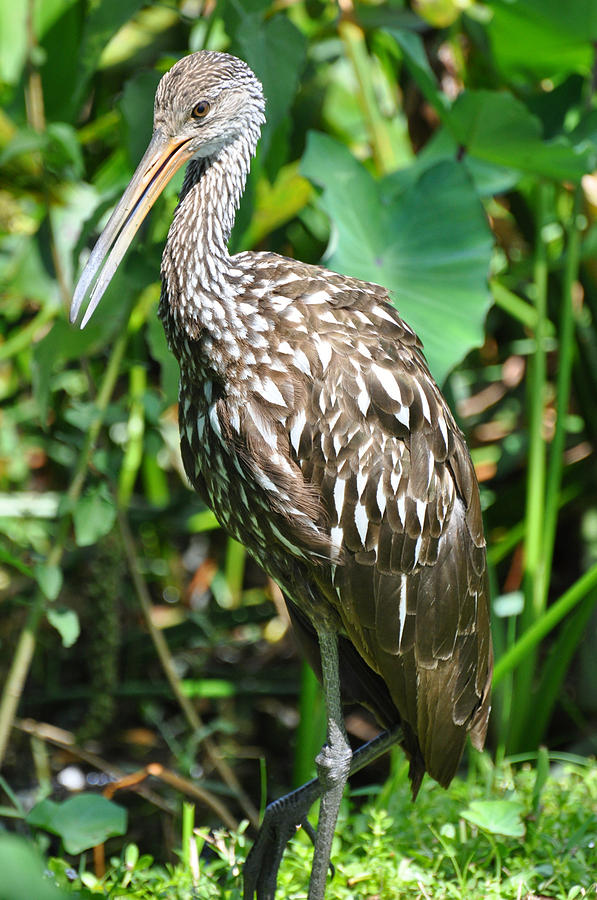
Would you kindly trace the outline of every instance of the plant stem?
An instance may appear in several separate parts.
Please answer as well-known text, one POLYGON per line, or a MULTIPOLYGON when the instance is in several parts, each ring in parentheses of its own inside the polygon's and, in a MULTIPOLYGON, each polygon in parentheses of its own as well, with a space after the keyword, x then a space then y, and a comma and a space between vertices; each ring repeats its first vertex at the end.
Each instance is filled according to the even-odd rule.
MULTIPOLYGON (((544 564, 543 543, 546 455, 543 422, 546 382, 546 361, 545 338, 546 334, 548 266, 544 227, 546 223, 551 186, 542 182, 538 184, 537 195, 534 276, 534 304, 536 315, 534 351, 529 361, 528 390, 529 424, 529 444, 526 507, 526 526, 524 548, 524 586, 525 602, 519 626, 524 632, 538 620, 544 610, 544 596, 542 570, 544 564)), ((508 747, 509 753, 517 749, 529 714, 533 679, 535 674, 536 654, 533 648, 527 658, 521 659, 514 686, 518 701, 513 710, 508 747)))
POLYGON ((506 674, 514 669, 536 648, 538 644, 589 592, 597 587, 597 562, 570 588, 556 601, 547 609, 543 616, 533 623, 516 642, 498 661, 494 670, 493 685, 499 684, 506 674))
MULTIPOLYGON (((118 521, 130 572, 146 624, 162 667, 174 695, 189 725, 195 733, 203 729, 203 723, 191 701, 184 693, 167 643, 161 631, 155 626, 151 613, 151 600, 147 586, 140 573, 137 561, 134 541, 124 510, 118 508, 118 521)), ((203 741, 203 746, 214 767, 236 797, 243 810, 253 825, 257 828, 259 821, 259 814, 230 767, 221 756, 218 748, 210 738, 206 737, 203 741)))
MULTIPOLYGON (((71 511, 81 493, 90 459, 102 425, 104 415, 115 386, 129 334, 124 330, 114 344, 96 401, 94 417, 88 429, 69 488, 66 493, 62 516, 58 524, 57 536, 46 560, 48 566, 56 566, 60 564, 69 530, 71 511)), ((0 767, 3 761, 12 725, 31 663, 36 643, 36 634, 46 606, 46 599, 39 589, 35 595, 24 627, 20 635, 0 701, 0 767)))
POLYGON ((384 117, 380 111, 376 98, 373 82, 371 76, 372 68, 367 49, 364 33, 360 27, 353 22, 346 20, 340 22, 338 30, 346 51, 347 56, 351 61, 358 83, 362 107, 369 129, 372 150, 378 172, 382 175, 394 171, 398 165, 396 154, 384 117))
POLYGON ((559 506, 558 502, 562 477, 566 430, 566 420, 569 404, 572 370, 575 350, 574 343, 574 322, 573 291, 578 275, 580 256, 580 232, 577 222, 582 194, 582 190, 579 184, 575 192, 568 237, 568 250, 566 255, 562 291, 562 303, 560 325, 556 401, 557 417, 554 437, 551 445, 547 478, 543 543, 543 554, 544 560, 542 584, 544 594, 543 603, 547 601, 547 590, 550 579, 559 506))

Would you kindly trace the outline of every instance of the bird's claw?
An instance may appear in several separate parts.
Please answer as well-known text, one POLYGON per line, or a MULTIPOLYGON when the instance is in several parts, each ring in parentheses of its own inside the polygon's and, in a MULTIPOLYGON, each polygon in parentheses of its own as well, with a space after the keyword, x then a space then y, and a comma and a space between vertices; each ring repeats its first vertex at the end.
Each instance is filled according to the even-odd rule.
POLYGON ((297 790, 273 802, 266 808, 263 820, 256 839, 246 859, 243 871, 243 900, 275 900, 278 872, 287 844, 298 828, 302 826, 313 843, 315 843, 315 831, 307 819, 307 813, 320 792, 319 784, 316 779, 297 790))

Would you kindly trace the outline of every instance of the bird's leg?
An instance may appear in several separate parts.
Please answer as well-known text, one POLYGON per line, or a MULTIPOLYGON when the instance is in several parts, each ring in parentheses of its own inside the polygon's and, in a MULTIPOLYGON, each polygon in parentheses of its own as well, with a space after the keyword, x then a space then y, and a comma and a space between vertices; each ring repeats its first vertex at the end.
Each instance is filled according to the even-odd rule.
POLYGON ((349 774, 352 754, 345 728, 341 698, 339 673, 338 640, 336 632, 322 628, 318 633, 321 661, 323 689, 327 712, 327 740, 315 760, 321 789, 321 800, 308 896, 309 900, 323 900, 328 869, 330 863, 331 847, 344 788, 349 774))
MULTIPOLYGON (((253 900, 256 894, 258 900, 274 900, 279 866, 287 843, 300 825, 305 824, 308 811, 317 798, 321 796, 322 786, 319 778, 314 778, 299 788, 268 805, 265 811, 264 818, 256 840, 248 856, 244 867, 243 876, 244 885, 243 900, 253 900)), ((399 725, 385 731, 355 751, 352 756, 349 774, 354 774, 377 759, 391 747, 402 740, 402 730, 399 725)))

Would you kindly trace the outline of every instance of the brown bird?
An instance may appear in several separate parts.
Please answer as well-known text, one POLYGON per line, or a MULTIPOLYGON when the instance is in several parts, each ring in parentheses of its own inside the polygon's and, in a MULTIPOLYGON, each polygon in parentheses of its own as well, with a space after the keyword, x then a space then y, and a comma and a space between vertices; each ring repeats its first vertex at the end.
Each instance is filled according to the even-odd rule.
POLYGON ((387 289, 267 252, 228 253, 227 243, 265 116, 261 83, 245 63, 227 54, 202 51, 180 60, 160 81, 155 98, 154 131, 149 147, 91 254, 74 295, 70 320, 75 321, 87 292, 95 281, 81 328, 91 316, 142 220, 169 179, 184 163, 189 163, 163 256, 160 313, 170 347, 180 365, 179 415, 182 457, 189 480, 225 529, 241 542, 282 589, 300 645, 322 681, 327 709, 327 741, 317 759, 318 779, 270 806, 245 869, 244 898, 273 899, 284 846, 299 822, 305 824, 315 843, 309 899, 323 898, 339 804, 348 775, 398 740, 410 760, 410 778, 415 796, 425 772, 446 787, 456 773, 467 735, 481 749, 486 735, 492 665, 485 546, 477 482, 465 441, 428 369, 419 340, 390 303, 387 289), (343 696, 367 705, 387 731, 353 756, 342 719, 343 696), (306 823, 307 810, 318 795, 322 798, 317 832, 306 823))

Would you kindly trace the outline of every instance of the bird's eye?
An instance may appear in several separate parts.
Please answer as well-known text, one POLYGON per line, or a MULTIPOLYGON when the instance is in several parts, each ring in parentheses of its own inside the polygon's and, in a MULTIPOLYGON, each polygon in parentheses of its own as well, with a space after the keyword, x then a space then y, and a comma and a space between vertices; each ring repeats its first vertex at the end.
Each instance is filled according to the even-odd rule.
POLYGON ((191 116, 196 119, 203 119, 208 113, 210 109, 210 104, 206 101, 201 101, 195 105, 191 112, 191 116))

